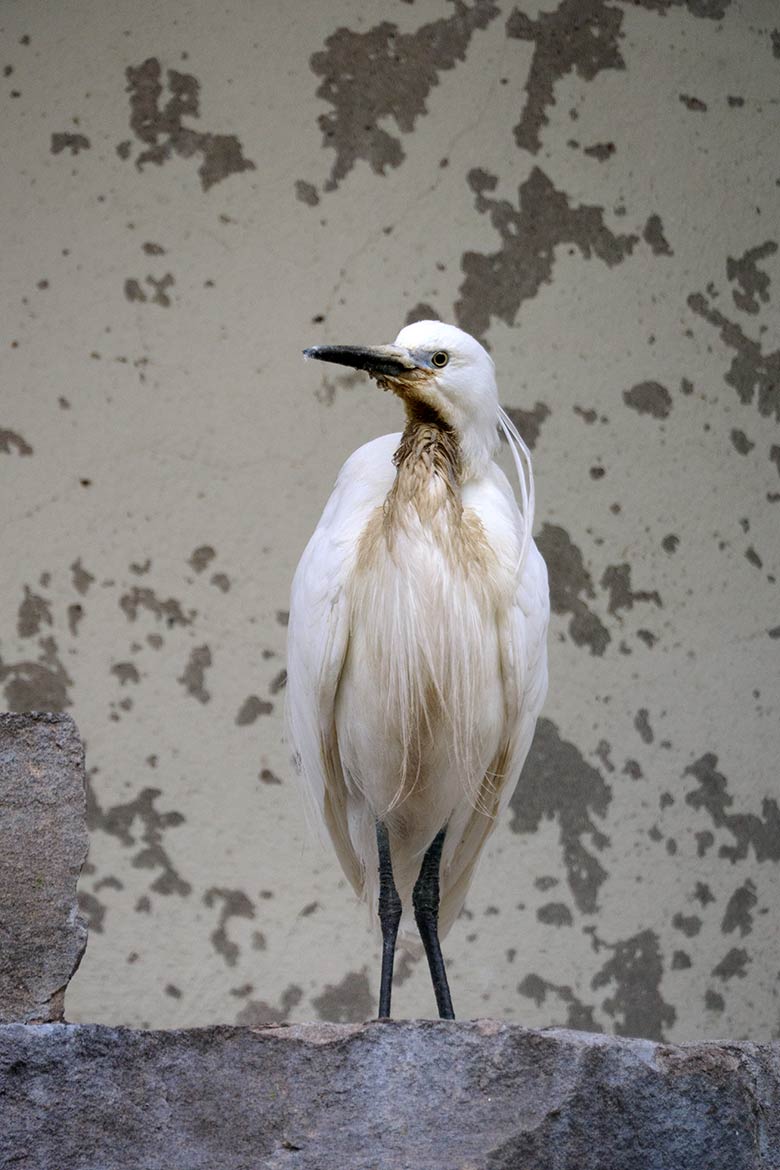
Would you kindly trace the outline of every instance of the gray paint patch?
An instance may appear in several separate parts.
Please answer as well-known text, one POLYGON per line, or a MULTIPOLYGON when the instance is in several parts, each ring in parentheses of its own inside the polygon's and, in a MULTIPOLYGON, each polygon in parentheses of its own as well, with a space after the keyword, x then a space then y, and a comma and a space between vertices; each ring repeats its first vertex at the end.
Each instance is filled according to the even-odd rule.
POLYGON ((10 454, 14 448, 20 456, 29 456, 33 454, 33 448, 19 433, 9 429, 0 428, 0 453, 5 454, 10 454))
POLYGON ((748 438, 744 431, 735 428, 730 431, 730 438, 733 445, 737 452, 743 455, 747 455, 756 445, 748 438))
POLYGON ((769 303, 770 276, 759 267, 759 261, 778 252, 778 243, 772 240, 768 240, 762 244, 749 249, 740 258, 727 257, 727 276, 730 281, 736 282, 739 287, 732 290, 732 295, 736 306, 746 313, 757 314, 760 309, 760 303, 769 303))
POLYGON ((672 924, 673 928, 679 931, 689 938, 694 937, 699 934, 702 926, 702 919, 696 915, 686 916, 679 912, 672 917, 672 924))
POLYGON ((98 801, 92 781, 92 774, 88 773, 86 778, 87 824, 90 829, 102 831, 114 837, 126 848, 136 848, 132 861, 134 868, 160 870, 150 888, 158 894, 188 896, 192 886, 178 874, 163 844, 164 835, 168 830, 184 823, 185 817, 177 811, 161 812, 154 806, 161 793, 159 789, 143 788, 133 800, 103 809, 98 801), (140 823, 140 842, 135 823, 140 823))
POLYGON ((608 613, 615 614, 624 609, 632 609, 636 602, 643 602, 652 603, 661 608, 662 604, 661 598, 657 590, 647 591, 643 590, 633 591, 631 587, 631 568, 626 562, 620 565, 608 566, 601 578, 601 587, 609 591, 608 613))
POLYGON ((295 182, 294 186, 296 197, 299 201, 311 207, 317 206, 320 201, 319 195, 315 186, 309 182, 300 179, 295 182))
POLYGON ((54 132, 51 136, 51 141, 50 152, 55 155, 60 153, 67 149, 70 150, 71 155, 76 155, 82 150, 90 149, 91 144, 89 138, 80 133, 58 132, 54 132))
POLYGON ((78 633, 78 626, 84 616, 84 607, 78 603, 73 603, 67 607, 67 621, 70 634, 75 637, 78 633))
POLYGON ((719 855, 735 862, 748 856, 749 847, 753 847, 758 863, 767 860, 780 861, 780 809, 776 800, 766 797, 762 800, 762 818, 753 813, 736 813, 727 811, 735 800, 728 792, 728 783, 726 777, 717 771, 717 756, 708 752, 684 770, 684 775, 693 775, 698 781, 698 787, 686 794, 686 802, 695 809, 703 809, 709 814, 716 827, 724 829, 734 837, 734 845, 720 845, 719 855))
MULTIPOLYGON (((529 973, 518 985, 517 990, 523 996, 533 999, 537 1006, 541 1006, 546 1000, 549 992, 555 993, 566 1006, 566 1017, 561 1023, 565 1027, 593 1033, 603 1033, 601 1025, 593 1018, 594 1006, 587 1005, 574 994, 571 987, 567 985, 558 985, 545 980, 537 974, 529 973)), ((556 1022, 551 1020, 551 1026, 556 1026, 556 1022)))
POLYGON ((32 592, 29 586, 25 585, 23 599, 19 606, 17 617, 17 633, 20 638, 32 637, 39 633, 43 624, 51 626, 53 622, 51 604, 48 600, 41 596, 32 592))
POLYGON ((625 70, 625 63, 618 46, 623 16, 622 12, 604 0, 562 0, 553 12, 543 12, 533 21, 517 7, 509 16, 506 26, 506 37, 532 42, 535 47, 525 87, 527 98, 520 120, 513 130, 517 146, 536 154, 541 147, 540 129, 548 124, 547 109, 555 104, 554 88, 557 81, 574 70, 584 80, 591 81, 603 70, 625 70))
POLYGON ((61 712, 73 705, 68 689, 73 683, 59 657, 57 644, 53 636, 41 637, 38 643, 40 651, 37 661, 27 660, 5 664, 0 656, 0 682, 3 686, 8 710, 12 712, 61 712))
POLYGON ((764 417, 774 416, 780 422, 780 349, 765 354, 759 343, 747 337, 739 325, 711 306, 703 293, 693 293, 687 299, 689 308, 708 323, 719 329, 721 340, 730 348, 736 351, 729 369, 724 378, 725 382, 735 390, 740 401, 748 405, 755 400, 758 411, 764 417))
POLYGON ((409 324, 424 320, 442 320, 441 316, 435 309, 435 308, 426 302, 419 302, 409 310, 405 319, 405 324, 409 324))
POLYGON ((191 624, 195 615, 195 610, 185 614, 179 601, 173 598, 162 600, 157 596, 152 588, 133 586, 129 591, 121 596, 119 602, 120 607, 130 621, 135 621, 140 610, 144 609, 153 614, 156 619, 165 621, 169 628, 178 625, 185 626, 191 624))
POLYGON ((571 614, 569 632, 576 645, 588 645, 593 655, 602 655, 611 639, 609 632, 598 617, 589 609, 583 597, 593 598, 595 594, 591 577, 584 564, 583 555, 562 527, 545 523, 537 538, 537 544, 548 566, 550 582, 550 601, 553 612, 557 614, 571 614))
POLYGON ((191 566, 196 573, 202 573, 216 556, 216 551, 211 545, 202 545, 195 549, 192 553, 187 563, 191 566))
POLYGON ((756 887, 752 879, 747 879, 743 885, 734 890, 728 902, 721 924, 721 932, 726 934, 738 929, 742 938, 751 933, 753 926, 753 911, 757 903, 756 887))
POLYGON ((249 1000, 236 1017, 236 1024, 248 1027, 262 1027, 284 1022, 288 1019, 291 1012, 302 1000, 304 994, 302 988, 295 984, 290 984, 281 995, 279 1007, 275 1007, 266 1001, 260 1000, 249 1000))
POLYGON ((614 953, 593 979, 591 985, 594 990, 614 983, 614 994, 603 1002, 602 1007, 615 1021, 615 1030, 618 1035, 640 1037, 657 1040, 664 1039, 664 1029, 673 1025, 676 1018, 675 1008, 663 1000, 660 989, 663 967, 658 936, 648 929, 613 945, 597 942, 597 949, 605 945, 614 953))
POLYGON ((550 408, 544 403, 536 401, 533 410, 525 411, 517 407, 504 406, 506 412, 521 434, 530 450, 534 450, 540 435, 542 424, 551 414, 550 408))
POLYGON ((79 594, 86 595, 90 586, 97 578, 84 568, 81 562, 81 557, 70 565, 73 586, 79 594))
POLYGON ((374 1010, 374 1000, 365 966, 360 972, 349 972, 337 985, 327 984, 319 996, 312 998, 312 1003, 319 1019, 338 1023, 361 1022, 372 1017, 374 1010))
POLYGON ((426 98, 439 79, 439 72, 450 70, 464 58, 475 29, 485 29, 500 11, 490 0, 476 0, 471 7, 461 0, 454 0, 454 14, 420 27, 414 34, 400 33, 397 25, 386 20, 362 33, 341 27, 325 40, 325 50, 314 53, 309 60, 312 72, 322 80, 315 94, 334 108, 318 117, 324 147, 335 151, 336 157, 323 190, 333 192, 360 159, 368 163, 375 174, 383 175, 386 169, 400 166, 405 156, 400 139, 378 124, 391 118, 402 133, 412 133, 418 118, 427 112, 426 98))
POLYGON ((545 904, 537 909, 536 916, 539 921, 547 925, 552 925, 557 927, 564 926, 571 926, 573 923, 573 917, 570 909, 565 903, 555 902, 551 902, 545 904))
POLYGON ((479 168, 470 171, 467 180, 476 197, 475 206, 480 213, 487 213, 502 242, 500 250, 489 255, 468 251, 462 255, 461 266, 465 276, 455 308, 458 325, 477 336, 483 336, 494 316, 512 326, 522 302, 535 296, 543 284, 551 283, 557 245, 568 244, 575 246, 586 259, 596 257, 611 268, 631 254, 638 240, 636 235, 615 234, 604 223, 604 208, 596 205, 571 205, 566 194, 558 190, 540 168, 534 167, 530 175, 518 189, 518 209, 507 201, 489 198, 486 193, 495 189, 498 182, 496 177, 479 168))
POLYGON ((212 887, 203 895, 203 903, 210 908, 221 902, 218 924, 210 936, 214 948, 223 958, 228 966, 235 966, 240 953, 239 945, 229 938, 227 932, 227 924, 232 917, 240 917, 253 920, 255 916, 254 907, 249 897, 241 890, 212 887))
MULTIPOLYGON (((146 147, 136 157, 136 167, 141 171, 147 162, 162 165, 175 154, 183 158, 202 156, 198 174, 204 191, 233 174, 256 169, 255 162, 244 157, 241 143, 235 135, 216 134, 193 130, 183 125, 183 118, 200 116, 200 83, 193 75, 180 73, 172 69, 167 70, 167 84, 170 96, 162 109, 159 104, 163 93, 161 64, 157 58, 149 58, 138 66, 128 66, 126 70, 127 91, 130 95, 130 127, 137 140, 146 147)), ((129 151, 120 153, 120 157, 128 157, 129 151)))
POLYGON ((86 919, 89 933, 102 933, 107 908, 94 894, 84 891, 79 891, 77 897, 79 909, 86 919))
POLYGON ((616 152, 615 143, 609 142, 607 143, 598 143, 583 149, 583 153, 587 156, 592 157, 601 162, 607 161, 616 152))
POLYGON ((273 710, 273 704, 266 700, 261 699, 255 695, 250 695, 245 700, 236 716, 235 723, 240 726, 244 726, 254 723, 257 718, 262 715, 269 715, 273 710))
POLYGON ((664 234, 662 221, 659 215, 653 214, 648 219, 642 234, 644 241, 650 246, 651 250, 654 255, 666 255, 670 256, 674 254, 664 234))
POLYGON ((575 745, 562 739, 555 724, 550 719, 542 718, 538 722, 533 743, 518 785, 510 801, 511 819, 508 826, 516 833, 535 832, 543 819, 557 819, 560 829, 560 839, 568 882, 578 909, 589 914, 596 910, 599 889, 608 875, 596 856, 586 848, 583 839, 588 837, 596 850, 603 851, 609 844, 609 839, 596 825, 592 815, 604 818, 612 798, 612 791, 599 772, 587 762, 575 745))
POLYGON ((746 950, 742 948, 732 948, 712 970, 712 974, 725 982, 735 977, 742 979, 746 976, 746 968, 751 960, 746 950))
POLYGON ((191 649, 183 674, 176 679, 184 688, 186 692, 203 704, 209 702, 211 696, 205 685, 205 672, 212 664, 212 656, 209 646, 205 645, 191 649))
POLYGON ((659 383, 652 381, 644 381, 623 392, 623 399, 627 405, 641 414, 649 414, 656 418, 667 418, 672 408, 672 400, 669 391, 659 383))
POLYGON ((654 739, 654 735, 649 720, 649 713, 647 709, 643 708, 637 711, 634 720, 634 725, 644 743, 650 744, 654 739))
POLYGON ((732 3, 732 0, 620 0, 624 3, 630 3, 648 10, 665 16, 671 8, 686 8, 691 15, 703 19, 722 20, 732 3))

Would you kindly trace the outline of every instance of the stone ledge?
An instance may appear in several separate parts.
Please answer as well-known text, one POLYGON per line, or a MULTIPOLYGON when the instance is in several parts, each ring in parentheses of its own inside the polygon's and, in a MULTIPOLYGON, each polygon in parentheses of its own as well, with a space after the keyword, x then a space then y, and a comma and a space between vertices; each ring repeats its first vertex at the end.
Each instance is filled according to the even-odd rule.
POLYGON ((76 884, 87 853, 83 747, 73 720, 64 714, 35 713, 27 714, 0 714, 0 1023, 19 1021, 30 1023, 62 1019, 64 991, 83 954, 87 939, 87 925, 78 912, 76 884))
POLYGON ((778 1170, 780 1166, 780 1044, 712 1043, 676 1046, 555 1029, 538 1031, 484 1019, 470 1022, 402 1021, 351 1026, 316 1024, 254 1030, 230 1027, 160 1032, 65 1024, 0 1026, 0 1165, 29 1166, 39 1170, 271 1170, 283 1167, 293 1170, 778 1170))

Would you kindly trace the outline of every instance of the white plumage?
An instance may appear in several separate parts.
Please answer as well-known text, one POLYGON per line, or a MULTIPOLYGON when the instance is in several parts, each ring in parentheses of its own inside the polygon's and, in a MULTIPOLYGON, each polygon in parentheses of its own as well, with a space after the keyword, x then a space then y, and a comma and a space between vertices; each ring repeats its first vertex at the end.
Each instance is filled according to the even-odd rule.
POLYGON ((323 347, 307 352, 312 356, 359 366, 405 401, 406 431, 377 438, 358 449, 345 463, 319 523, 302 556, 293 581, 288 636, 287 721, 311 807, 331 837, 344 872, 358 894, 375 907, 379 890, 376 823, 387 827, 395 883, 404 910, 401 931, 410 929, 411 896, 425 852, 444 827, 446 832, 441 859, 439 929, 443 936, 459 913, 483 845, 517 784, 547 688, 546 634, 549 604, 546 565, 531 538, 534 496, 528 449, 499 405, 492 360, 480 344, 455 327, 426 321, 403 328, 394 345, 362 349, 323 347), (494 462, 499 426, 503 426, 517 466, 522 507, 518 506, 507 478, 494 462))

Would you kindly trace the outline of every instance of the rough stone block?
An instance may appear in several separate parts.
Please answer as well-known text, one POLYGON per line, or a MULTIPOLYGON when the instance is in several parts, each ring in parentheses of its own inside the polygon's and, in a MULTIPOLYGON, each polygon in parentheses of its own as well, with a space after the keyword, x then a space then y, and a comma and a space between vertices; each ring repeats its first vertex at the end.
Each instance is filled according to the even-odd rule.
POLYGON ((0 1022, 36 1023, 62 1020, 64 991, 85 950, 87 926, 77 911, 76 883, 87 852, 83 748, 74 721, 64 714, 0 714, 0 1022))
POLYGON ((305 1025, 254 1030, 232 1027, 160 1033, 77 1025, 13 1026, 0 1027, 0 1164, 52 1170, 330 1170, 777 1170, 780 1165, 780 1046, 733 1042, 676 1046, 554 1029, 540 1032, 491 1020, 467 1022, 396 1022, 359 1025, 305 1025))

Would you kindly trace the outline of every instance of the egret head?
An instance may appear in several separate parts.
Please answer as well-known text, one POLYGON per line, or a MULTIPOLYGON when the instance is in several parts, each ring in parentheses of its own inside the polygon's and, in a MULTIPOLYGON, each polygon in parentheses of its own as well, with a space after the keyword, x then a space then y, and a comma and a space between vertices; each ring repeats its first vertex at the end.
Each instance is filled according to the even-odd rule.
POLYGON ((385 389, 390 389, 404 400, 410 420, 433 421, 450 429, 457 436, 464 470, 468 476, 480 474, 491 459, 498 445, 497 429, 499 405, 493 361, 480 342, 455 326, 436 321, 419 321, 404 327, 391 345, 366 347, 354 346, 316 346, 304 351, 306 356, 363 369, 385 389))

